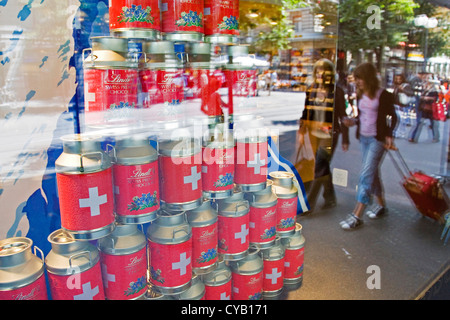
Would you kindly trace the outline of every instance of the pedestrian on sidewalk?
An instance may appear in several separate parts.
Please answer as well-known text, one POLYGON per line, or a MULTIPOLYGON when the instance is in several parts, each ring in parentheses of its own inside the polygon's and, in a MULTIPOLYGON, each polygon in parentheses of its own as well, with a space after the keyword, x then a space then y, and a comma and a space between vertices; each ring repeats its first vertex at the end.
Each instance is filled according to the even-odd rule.
MULTIPOLYGON (((314 166, 303 166, 305 161, 300 161, 295 164, 302 177, 307 193, 307 197, 310 208, 310 212, 314 211, 316 203, 321 191, 325 202, 321 209, 328 209, 336 206, 336 196, 332 179, 330 164, 341 132, 343 135, 342 147, 344 151, 348 150, 349 141, 348 136, 348 128, 341 124, 341 120, 346 116, 345 109, 345 94, 341 87, 335 85, 335 77, 336 73, 334 65, 330 60, 324 59, 320 59, 315 63, 313 71, 313 83, 308 89, 306 93, 305 108, 302 114, 298 133, 299 147, 299 152, 305 145, 305 138, 311 142, 311 152, 314 156, 314 166)), ((306 163, 311 163, 307 159, 306 163)))
POLYGON ((419 139, 422 127, 424 124, 424 119, 428 119, 430 124, 429 127, 431 128, 433 136, 433 142, 439 142, 439 134, 438 123, 435 123, 433 116, 433 102, 437 101, 439 97, 439 87, 437 87, 434 80, 430 76, 425 81, 425 86, 418 102, 417 114, 416 125, 411 131, 411 135, 408 141, 413 143, 417 143, 419 139))
POLYGON ((377 218, 383 215, 387 211, 380 173, 381 166, 385 153, 387 149, 393 148, 394 144, 393 132, 397 123, 397 116, 395 111, 393 94, 380 87, 380 82, 377 76, 377 71, 374 65, 370 63, 363 63, 354 70, 354 75, 357 88, 357 102, 358 114, 356 118, 346 119, 344 123, 348 126, 357 125, 356 138, 360 141, 362 156, 362 165, 360 173, 356 198, 356 204, 353 210, 346 219, 340 222, 341 227, 346 230, 353 229, 363 224, 362 216, 373 195, 377 203, 366 213, 370 218, 377 218))

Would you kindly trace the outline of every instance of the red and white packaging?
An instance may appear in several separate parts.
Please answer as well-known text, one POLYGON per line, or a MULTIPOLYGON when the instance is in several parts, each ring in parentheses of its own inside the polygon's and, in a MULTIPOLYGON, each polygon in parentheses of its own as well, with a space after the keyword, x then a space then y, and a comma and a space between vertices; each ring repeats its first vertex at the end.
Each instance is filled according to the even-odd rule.
POLYGON ((112 178, 112 169, 110 167, 99 172, 83 174, 71 174, 57 173, 57 179, 59 199, 61 214, 61 226, 70 232, 81 233, 88 231, 100 229, 108 226, 114 222, 114 204, 112 178))
POLYGON ((145 294, 147 287, 146 277, 147 273, 147 259, 146 246, 137 252, 124 255, 114 255, 101 252, 102 272, 105 294, 107 300, 130 300, 135 299, 145 294))
POLYGON ((285 271, 284 278, 293 280, 302 278, 303 274, 304 252, 304 247, 292 250, 285 250, 285 271))
POLYGON ((183 77, 183 69, 167 69, 163 70, 151 69, 145 69, 140 71, 139 75, 143 93, 145 93, 144 108, 149 108, 153 105, 164 103, 175 105, 179 104, 184 100, 183 77))
POLYGON ((249 215, 247 214, 237 217, 226 217, 219 214, 218 220, 219 236, 219 253, 229 255, 234 255, 242 253, 247 251, 249 247, 249 215))
POLYGON ((189 240, 178 244, 160 244, 153 242, 149 242, 149 258, 151 270, 151 282, 155 287, 176 288, 188 284, 192 277, 192 241, 190 238, 189 240))
MULTIPOLYGON (((264 139, 259 142, 237 141, 235 155, 235 175, 234 179, 236 184, 242 185, 245 187, 250 187, 253 185, 263 184, 266 182, 268 173, 267 169, 268 165, 268 150, 267 139, 264 139)), ((264 188, 264 186, 260 189, 264 188)))
POLYGON ((288 199, 284 199, 279 197, 277 207, 277 232, 281 233, 294 231, 295 227, 295 224, 297 213, 298 198, 296 197, 288 199))
POLYGON ((259 250, 252 247, 249 251, 249 253, 245 258, 232 262, 231 266, 232 274, 232 300, 262 300, 263 282, 263 261, 259 255, 259 250))
POLYGON ((104 290, 102 280, 101 270, 99 260, 95 265, 89 269, 85 271, 71 275, 60 275, 49 273, 48 277, 51 290, 52 300, 105 300, 104 290))
POLYGON ((159 0, 110 0, 109 13, 109 25, 111 31, 129 29, 153 29, 158 31, 161 29, 160 24, 160 15, 159 0))
POLYGON ((211 35, 222 34, 239 36, 239 0, 205 0, 205 14, 204 21, 205 25, 204 28, 204 32, 206 36, 211 35))
POLYGON ((169 209, 176 210, 191 210, 202 204, 202 169, 201 167, 202 161, 200 144, 194 139, 187 139, 185 140, 173 140, 161 141, 159 144, 159 150, 160 154, 159 159, 160 177, 161 201, 165 203, 169 209))
POLYGON ((28 285, 16 289, 8 290, 0 290, 0 300, 48 300, 47 291, 47 287, 45 277, 43 273, 39 278, 32 283, 28 285))
POLYGON ((249 239, 250 243, 258 245, 263 246, 271 244, 275 240, 276 234, 276 206, 265 208, 259 208, 250 206, 250 228, 249 239))
POLYGON ((161 0, 162 26, 161 30, 165 33, 184 32, 189 32, 204 33, 204 28, 203 16, 204 12, 204 0, 191 0, 187 1, 183 0, 161 0))

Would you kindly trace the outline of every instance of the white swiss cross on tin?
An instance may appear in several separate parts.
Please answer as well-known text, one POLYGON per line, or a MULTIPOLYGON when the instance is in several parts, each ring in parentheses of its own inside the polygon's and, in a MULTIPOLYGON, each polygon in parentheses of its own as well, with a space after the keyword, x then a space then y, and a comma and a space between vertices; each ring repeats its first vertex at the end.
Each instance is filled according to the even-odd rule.
POLYGON ((192 166, 194 167, 191 167, 191 175, 187 176, 184 176, 183 179, 184 184, 192 183, 192 190, 197 190, 199 186, 198 183, 201 179, 201 172, 198 172, 196 166, 192 166))
POLYGON ((250 161, 251 160, 247 161, 247 167, 249 168, 253 168, 254 170, 254 174, 261 174, 261 168, 266 165, 265 159, 261 159, 261 155, 258 153, 256 153, 254 157, 254 160, 250 161))
POLYGON ((82 208, 89 208, 90 210, 90 215, 92 216, 96 216, 100 215, 100 206, 107 203, 107 194, 101 195, 99 195, 98 187, 93 187, 95 188, 89 188, 89 198, 79 199, 79 207, 82 208))

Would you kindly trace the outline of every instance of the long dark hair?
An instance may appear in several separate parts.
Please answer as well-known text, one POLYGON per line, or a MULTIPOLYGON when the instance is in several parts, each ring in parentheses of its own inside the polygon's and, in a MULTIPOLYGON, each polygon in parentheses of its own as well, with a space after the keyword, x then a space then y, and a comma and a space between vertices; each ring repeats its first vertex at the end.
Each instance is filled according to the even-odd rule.
MULTIPOLYGON (((373 64, 369 63, 363 63, 356 67, 353 73, 355 78, 363 79, 365 86, 364 90, 367 90, 368 94, 371 99, 375 98, 377 92, 380 87, 380 82, 377 76, 377 70, 373 64)), ((364 92, 359 88, 357 94, 360 99, 364 92)))

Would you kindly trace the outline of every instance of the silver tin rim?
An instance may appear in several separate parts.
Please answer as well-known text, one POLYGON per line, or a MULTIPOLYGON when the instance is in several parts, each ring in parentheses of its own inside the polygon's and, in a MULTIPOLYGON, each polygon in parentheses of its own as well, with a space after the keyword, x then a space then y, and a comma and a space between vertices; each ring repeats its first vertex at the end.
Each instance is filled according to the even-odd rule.
POLYGON ((163 201, 165 200, 160 200, 162 206, 171 211, 186 211, 195 209, 201 205, 203 201, 201 197, 197 199, 189 202, 181 203, 170 203, 163 201))
POLYGON ((164 295, 171 295, 180 294, 187 290, 191 287, 191 284, 192 280, 189 280, 188 282, 179 286, 175 287, 166 287, 160 286, 154 283, 152 283, 152 286, 156 288, 159 292, 160 293, 164 295))
POLYGON ((210 201, 203 201, 203 203, 198 207, 192 210, 186 211, 186 216, 189 224, 194 228, 209 226, 215 224, 218 220, 218 214, 217 210, 212 207, 210 201))
POLYGON ((215 44, 237 44, 238 42, 238 36, 236 35, 222 34, 213 34, 211 35, 205 35, 205 42, 215 44))
POLYGON ((157 219, 157 217, 159 209, 156 210, 149 213, 138 215, 121 215, 117 214, 115 215, 117 223, 128 224, 143 224, 152 222, 157 219))
POLYGON ((197 42, 203 42, 204 40, 204 35, 203 33, 195 32, 173 32, 171 33, 163 33, 163 39, 165 40, 172 41, 176 42, 176 41, 197 42))
POLYGON ((139 231, 136 225, 130 224, 117 224, 113 232, 108 236, 101 238, 98 242, 98 247, 101 252, 105 254, 118 256, 121 255, 127 255, 135 253, 141 250, 146 247, 147 241, 145 236, 143 232, 139 231), (121 238, 122 240, 119 245, 118 243, 121 238))
POLYGON ((238 261, 248 256, 249 252, 249 251, 247 248, 245 251, 237 253, 223 253, 221 254, 224 260, 227 261, 238 261))
POLYGON ((260 191, 265 189, 266 187, 267 182, 265 180, 264 182, 255 184, 242 184, 236 183, 237 186, 240 187, 243 192, 255 192, 260 191))
POLYGON ((161 37, 161 33, 158 29, 146 28, 118 28, 114 29, 110 29, 110 32, 112 36, 120 38, 133 39, 155 40, 159 40, 161 37))
POLYGON ((230 190, 214 191, 207 191, 203 190, 203 197, 209 199, 213 200, 218 199, 225 199, 230 197, 233 193, 233 189, 228 189, 230 190))
POLYGON ((70 233, 76 240, 83 241, 97 240, 108 235, 114 230, 115 226, 115 222, 112 223, 108 225, 97 229, 89 230, 84 230, 78 231, 72 230, 62 227, 62 229, 70 233))

